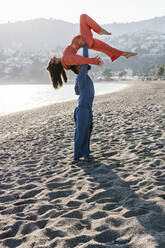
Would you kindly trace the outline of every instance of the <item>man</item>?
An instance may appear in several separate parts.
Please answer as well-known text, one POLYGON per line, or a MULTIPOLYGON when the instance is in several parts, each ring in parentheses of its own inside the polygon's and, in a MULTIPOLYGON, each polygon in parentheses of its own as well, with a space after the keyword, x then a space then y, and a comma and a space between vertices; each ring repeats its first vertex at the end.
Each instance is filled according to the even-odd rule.
MULTIPOLYGON (((78 104, 74 112, 74 116, 76 128, 75 127, 74 149, 74 158, 73 163, 74 163, 78 162, 81 157, 88 160, 90 159, 90 140, 92 129, 92 123, 93 119, 92 112, 92 108, 94 97, 94 87, 93 82, 89 76, 87 71, 92 68, 88 64, 84 64, 80 66, 75 66, 75 68, 74 72, 78 75, 76 80, 75 89, 76 94, 79 95, 78 104)), ((83 56, 88 57, 88 48, 86 44, 83 47, 83 56)), ((100 63, 101 64, 103 64, 102 60, 99 57, 100 63)))

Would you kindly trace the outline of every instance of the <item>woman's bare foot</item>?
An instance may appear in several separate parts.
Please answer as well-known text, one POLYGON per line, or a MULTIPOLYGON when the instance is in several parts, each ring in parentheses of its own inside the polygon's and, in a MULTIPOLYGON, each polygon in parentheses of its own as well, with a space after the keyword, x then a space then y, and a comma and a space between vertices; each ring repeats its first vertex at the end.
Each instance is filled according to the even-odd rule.
POLYGON ((128 59, 130 57, 138 55, 136 54, 138 53, 130 52, 123 52, 122 55, 123 56, 127 58, 128 59))
POLYGON ((85 43, 81 37, 77 39, 78 44, 79 44, 82 48, 85 43))
POLYGON ((111 33, 102 28, 99 33, 101 35, 111 35, 111 33))

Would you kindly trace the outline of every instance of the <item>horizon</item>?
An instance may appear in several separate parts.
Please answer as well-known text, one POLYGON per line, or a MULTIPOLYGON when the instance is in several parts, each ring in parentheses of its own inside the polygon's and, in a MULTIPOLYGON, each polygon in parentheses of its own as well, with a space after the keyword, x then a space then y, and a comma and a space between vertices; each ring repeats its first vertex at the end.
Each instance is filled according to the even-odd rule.
POLYGON ((127 0, 124 1, 120 0, 113 0, 110 2, 106 0, 103 0, 100 2, 95 3, 94 0, 89 2, 88 0, 84 0, 82 4, 77 4, 76 0, 70 0, 69 2, 64 0, 60 0, 60 3, 53 0, 31 0, 27 1, 23 0, 16 0, 12 2, 9 0, 7 0, 1 3, 1 7, 0 24, 14 23, 22 21, 34 20, 39 19, 47 19, 60 20, 65 22, 74 23, 79 23, 79 17, 82 13, 86 13, 99 23, 99 24, 120 23, 138 22, 156 18, 157 17, 163 17, 165 14, 165 1, 161 0, 153 1, 155 0, 145 0, 147 1, 139 0, 133 0, 135 1, 127 0))
MULTIPOLYGON (((79 24, 78 22, 76 23, 68 21, 67 21, 60 19, 51 18, 50 16, 50 18, 42 17, 37 17, 39 18, 34 18, 23 20, 9 21, 4 23, 0 23, 0 25, 7 24, 15 24, 21 22, 40 20, 47 20, 60 21, 73 24, 79 24)), ((116 24, 127 24, 135 22, 139 22, 148 21, 154 19, 161 18, 165 17, 165 15, 161 15, 163 16, 155 16, 151 18, 138 20, 136 21, 119 22, 116 21, 108 23, 103 23, 100 25, 116 24)))

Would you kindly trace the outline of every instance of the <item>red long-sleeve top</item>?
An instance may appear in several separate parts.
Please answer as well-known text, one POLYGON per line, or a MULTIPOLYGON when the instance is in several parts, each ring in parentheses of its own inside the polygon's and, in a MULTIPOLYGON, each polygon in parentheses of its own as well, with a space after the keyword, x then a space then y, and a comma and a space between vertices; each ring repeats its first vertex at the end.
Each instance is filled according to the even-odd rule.
POLYGON ((94 58, 87 58, 83 56, 78 55, 77 52, 81 46, 79 44, 77 41, 81 36, 79 35, 74 37, 71 44, 64 49, 63 55, 61 59, 62 64, 65 69, 68 70, 70 65, 74 65, 91 64, 98 65, 98 59, 94 58), (74 49, 71 45, 74 45, 76 48, 74 49))

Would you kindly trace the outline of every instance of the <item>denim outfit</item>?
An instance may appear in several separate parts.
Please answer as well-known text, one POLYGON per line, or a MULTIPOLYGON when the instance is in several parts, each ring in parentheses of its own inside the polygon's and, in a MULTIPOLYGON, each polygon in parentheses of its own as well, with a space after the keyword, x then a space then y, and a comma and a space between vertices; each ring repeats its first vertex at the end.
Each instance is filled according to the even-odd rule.
MULTIPOLYGON (((92 81, 88 74, 88 64, 83 64, 77 77, 75 87, 75 91, 78 96, 79 94, 78 105, 74 112, 74 118, 76 126, 75 130, 74 147, 74 160, 76 160, 80 158, 81 157, 87 158, 89 156, 90 152, 90 147, 89 149, 90 142, 90 138, 92 130, 92 122, 93 118, 92 113, 92 108, 94 97, 94 86, 92 81)), ((88 48, 86 44, 83 47, 83 56, 88 57, 88 48)))

